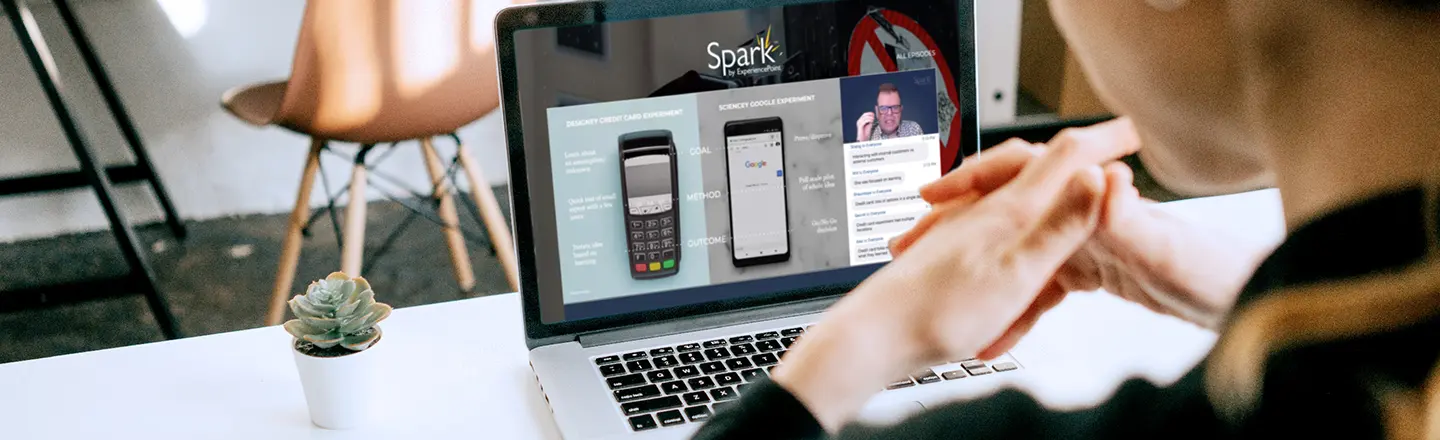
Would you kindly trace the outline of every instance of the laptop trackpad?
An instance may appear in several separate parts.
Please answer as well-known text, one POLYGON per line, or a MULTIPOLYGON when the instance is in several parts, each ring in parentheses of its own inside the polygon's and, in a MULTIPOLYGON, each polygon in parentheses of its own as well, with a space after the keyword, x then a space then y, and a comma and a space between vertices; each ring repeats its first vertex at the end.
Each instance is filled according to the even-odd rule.
POLYGON ((880 404, 873 404, 866 407, 859 416, 859 422, 875 425, 891 425, 900 422, 925 410, 924 406, 920 402, 912 401, 890 402, 880 404))

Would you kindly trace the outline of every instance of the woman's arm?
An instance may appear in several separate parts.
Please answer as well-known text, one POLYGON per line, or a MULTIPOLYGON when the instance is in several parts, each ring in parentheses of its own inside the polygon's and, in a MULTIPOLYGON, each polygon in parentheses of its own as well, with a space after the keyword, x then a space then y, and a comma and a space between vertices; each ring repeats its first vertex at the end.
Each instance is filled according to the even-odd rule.
POLYGON ((891 381, 925 365, 947 359, 974 357, 1002 336, 1032 304, 1058 268, 1093 235, 1107 189, 1100 165, 1127 153, 1106 144, 1055 146, 1028 164, 1009 182, 966 209, 950 210, 904 253, 864 282, 828 311, 824 320, 787 354, 785 364, 775 369, 773 379, 805 405, 820 423, 832 432, 850 420, 868 398, 891 381))
MULTIPOLYGON (((1070 440, 1107 439, 1223 438, 1227 428, 1215 415, 1203 391, 1203 373, 1198 368, 1169 387, 1158 387, 1143 380, 1130 380, 1121 385, 1113 396, 1099 406, 1078 411, 1055 411, 1048 409, 1020 391, 1009 390, 975 401, 953 403, 931 409, 892 426, 847 425, 832 437, 838 440, 1013 439, 1063 439, 1070 440)), ((763 438, 786 439, 816 439, 830 437, 799 401, 775 383, 763 382, 750 388, 739 404, 723 411, 701 428, 694 438, 698 440, 718 440, 763 438)))

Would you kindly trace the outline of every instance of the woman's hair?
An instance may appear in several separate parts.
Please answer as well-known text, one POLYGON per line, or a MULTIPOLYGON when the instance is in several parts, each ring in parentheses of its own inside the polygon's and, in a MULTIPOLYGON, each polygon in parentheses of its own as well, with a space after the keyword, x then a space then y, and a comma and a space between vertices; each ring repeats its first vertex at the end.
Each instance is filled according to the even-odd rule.
MULTIPOLYGON (((1261 398, 1265 365, 1271 355, 1283 350, 1393 331, 1440 318, 1440 231, 1436 230, 1440 223, 1440 150, 1420 143, 1414 148, 1431 148, 1427 163, 1431 169, 1423 183, 1425 204, 1423 208, 1428 247, 1427 255, 1420 262, 1399 270, 1350 280, 1279 290, 1237 310, 1208 361, 1206 376, 1207 393, 1219 416, 1237 425, 1253 411, 1261 398)), ((1417 390, 1391 383, 1370 383, 1387 429, 1387 436, 1393 440, 1440 440, 1440 363, 1431 369, 1429 380, 1417 390)), ((1433 5, 1440 0, 1425 1, 1433 5)))
POLYGON ((1440 10, 1440 0, 1379 0, 1378 3, 1388 6, 1394 6, 1407 9, 1426 11, 1435 11, 1440 10))

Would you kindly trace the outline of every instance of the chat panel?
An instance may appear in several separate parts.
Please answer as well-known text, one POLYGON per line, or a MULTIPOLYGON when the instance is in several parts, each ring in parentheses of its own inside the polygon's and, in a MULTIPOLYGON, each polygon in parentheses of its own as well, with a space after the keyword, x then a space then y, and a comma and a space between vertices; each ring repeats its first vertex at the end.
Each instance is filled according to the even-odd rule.
POLYGON ((853 265, 888 262, 891 258, 886 245, 890 239, 911 228, 932 207, 918 196, 920 187, 939 178, 943 172, 939 161, 940 141, 937 133, 916 136, 844 145, 847 182, 846 191, 850 237, 850 258, 853 265))

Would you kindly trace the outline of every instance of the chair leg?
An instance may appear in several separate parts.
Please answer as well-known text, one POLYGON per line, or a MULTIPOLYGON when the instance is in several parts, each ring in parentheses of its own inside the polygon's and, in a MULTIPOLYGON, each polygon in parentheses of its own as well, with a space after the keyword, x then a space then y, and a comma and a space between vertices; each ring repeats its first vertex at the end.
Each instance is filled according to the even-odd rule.
POLYGON ((345 217, 344 242, 342 249, 341 271, 352 277, 362 276, 361 271, 362 266, 365 236, 367 200, 365 195, 367 183, 367 170, 365 164, 365 157, 374 146, 372 143, 362 146, 355 158, 355 163, 350 184, 349 199, 345 217))
POLYGON ((265 321, 266 326, 279 325, 283 319, 287 301, 291 295, 292 288, 303 243, 301 230, 308 221, 309 211, 309 202, 319 166, 320 154, 325 145, 325 141, 314 137, 305 165, 295 203, 283 241, 280 259, 273 291, 265 321))
POLYGON ((471 189, 471 194, 478 209, 505 274, 510 288, 514 291, 519 291, 518 266, 510 229, 496 198, 477 163, 471 158, 463 144, 459 144, 456 149, 461 165, 466 172, 471 189))
POLYGON ((438 210, 441 219, 444 223, 443 229, 449 249, 455 276, 461 290, 465 292, 471 291, 476 283, 466 244, 460 228, 458 213, 454 199, 447 184, 446 173, 439 156, 433 146, 431 138, 424 138, 420 140, 425 163, 432 182, 433 197, 439 202, 438 210))

